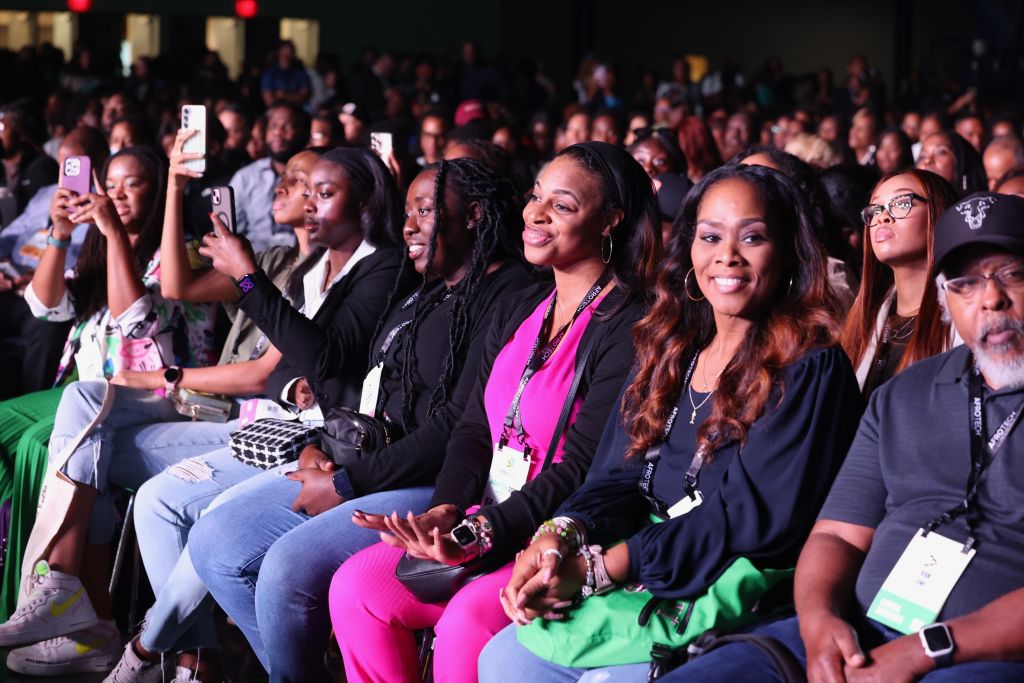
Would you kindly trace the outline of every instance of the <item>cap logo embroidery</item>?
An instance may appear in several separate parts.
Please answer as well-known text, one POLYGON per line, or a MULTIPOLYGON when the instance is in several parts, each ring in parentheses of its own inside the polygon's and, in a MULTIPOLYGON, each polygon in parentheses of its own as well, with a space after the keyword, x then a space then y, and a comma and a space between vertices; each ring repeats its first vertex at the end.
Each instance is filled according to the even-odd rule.
POLYGON ((957 211, 965 220, 971 230, 977 230, 981 228, 986 217, 988 209, 996 203, 996 197, 982 197, 962 202, 955 207, 957 211))

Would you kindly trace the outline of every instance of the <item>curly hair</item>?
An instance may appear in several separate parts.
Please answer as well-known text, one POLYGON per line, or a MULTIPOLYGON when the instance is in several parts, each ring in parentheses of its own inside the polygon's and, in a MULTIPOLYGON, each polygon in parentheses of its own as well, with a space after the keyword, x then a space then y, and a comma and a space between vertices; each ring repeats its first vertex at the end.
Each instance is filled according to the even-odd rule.
POLYGON ((732 164, 712 171, 689 194, 673 228, 673 236, 657 282, 653 307, 634 329, 637 370, 625 392, 622 409, 625 428, 630 441, 626 457, 639 457, 661 438, 663 428, 683 389, 684 373, 692 353, 709 345, 716 333, 714 312, 707 300, 689 301, 683 285, 692 265, 691 248, 696 237, 696 221, 703 199, 712 188, 724 181, 741 181, 754 189, 766 208, 766 221, 776 244, 786 252, 779 257, 787 265, 776 291, 754 321, 753 326, 723 372, 713 397, 711 416, 699 427, 697 441, 710 452, 730 440, 744 442, 751 424, 764 412, 772 388, 781 387, 782 370, 811 349, 834 345, 839 337, 838 305, 827 282, 827 254, 816 234, 812 211, 798 185, 786 175, 765 167, 732 164))

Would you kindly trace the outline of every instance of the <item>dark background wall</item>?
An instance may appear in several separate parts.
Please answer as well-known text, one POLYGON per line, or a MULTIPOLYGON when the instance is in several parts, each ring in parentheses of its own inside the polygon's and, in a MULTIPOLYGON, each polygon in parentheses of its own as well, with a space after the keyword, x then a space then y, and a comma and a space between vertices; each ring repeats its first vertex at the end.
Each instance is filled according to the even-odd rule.
MULTIPOLYGON (((248 49, 258 51, 276 36, 276 20, 281 17, 307 17, 320 19, 322 50, 336 52, 345 62, 354 59, 366 44, 406 51, 457 51, 460 40, 470 38, 481 42, 484 54, 543 60, 558 79, 568 79, 588 49, 629 73, 638 62, 663 66, 677 53, 705 54, 713 60, 729 57, 751 74, 768 55, 778 55, 788 72, 809 72, 826 65, 839 77, 850 54, 865 53, 890 84, 916 64, 938 63, 950 68, 970 68, 963 61, 972 39, 982 37, 992 49, 1020 51, 1023 2, 1003 0, 860 0, 856 2, 824 2, 820 0, 675 2, 652 0, 454 0, 443 1, 375 0, 364 2, 311 2, 307 0, 260 0, 260 14, 247 29, 248 49)), ((164 15, 164 48, 185 58, 203 41, 202 19, 208 15, 233 15, 233 0, 94 0, 93 11, 82 18, 82 33, 95 39, 108 38, 119 30, 117 16, 128 11, 164 15)), ((63 0, 0 0, 0 9, 66 10, 63 0)))

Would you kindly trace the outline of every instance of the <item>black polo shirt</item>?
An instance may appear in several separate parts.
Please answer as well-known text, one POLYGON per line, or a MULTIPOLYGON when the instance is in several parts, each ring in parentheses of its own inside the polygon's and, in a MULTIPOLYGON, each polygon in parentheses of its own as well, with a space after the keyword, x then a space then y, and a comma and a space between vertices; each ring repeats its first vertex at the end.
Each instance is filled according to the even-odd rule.
MULTIPOLYGON (((970 352, 966 347, 960 347, 913 365, 879 388, 871 397, 851 449, 818 518, 875 528, 873 541, 856 581, 856 600, 865 613, 889 573, 918 529, 964 500, 970 467, 968 396, 970 352)), ((1024 585, 1024 425, 1018 424, 986 469, 978 493, 979 518, 975 531, 977 553, 953 590, 938 618, 944 620, 967 614, 1024 585)), ((982 391, 988 437, 1024 400, 1024 389, 990 390, 982 391)), ((968 533, 963 517, 936 530, 952 540, 965 541, 968 533)))

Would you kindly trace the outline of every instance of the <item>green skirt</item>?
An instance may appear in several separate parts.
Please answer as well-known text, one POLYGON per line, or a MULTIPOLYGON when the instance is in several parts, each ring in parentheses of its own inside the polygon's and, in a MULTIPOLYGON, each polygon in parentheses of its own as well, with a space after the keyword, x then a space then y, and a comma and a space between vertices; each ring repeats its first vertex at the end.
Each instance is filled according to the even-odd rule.
POLYGON ((48 445, 56 413, 63 391, 63 386, 0 402, 0 501, 11 501, 11 519, 0 594, 0 621, 5 621, 13 611, 17 603, 23 554, 35 520, 38 498, 48 462, 48 445))

